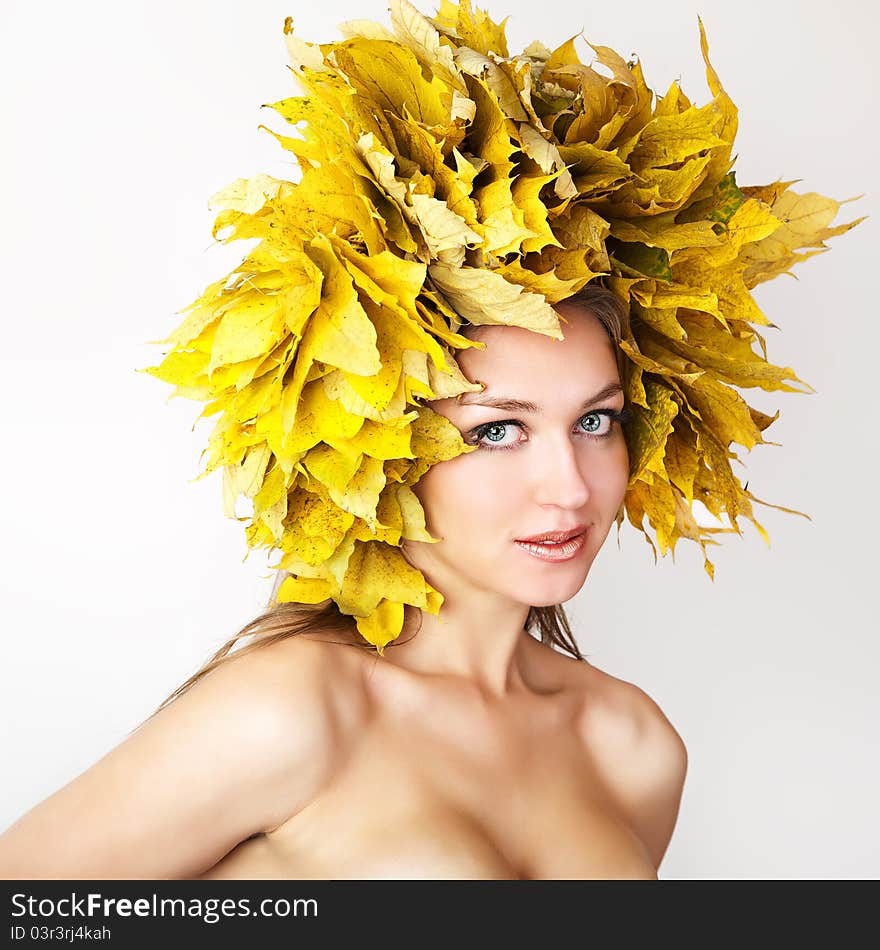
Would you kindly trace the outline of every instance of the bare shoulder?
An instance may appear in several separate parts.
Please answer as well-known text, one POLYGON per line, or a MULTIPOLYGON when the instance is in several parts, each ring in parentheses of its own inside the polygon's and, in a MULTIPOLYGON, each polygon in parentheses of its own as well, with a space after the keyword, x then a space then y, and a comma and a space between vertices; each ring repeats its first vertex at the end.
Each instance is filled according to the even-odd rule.
POLYGON ((231 795, 239 783, 232 781, 232 772, 250 770, 255 788, 237 800, 250 811, 251 834, 271 831, 309 803, 331 779, 345 758, 356 735, 356 726, 365 719, 361 667, 354 648, 337 643, 319 633, 294 635, 229 658, 166 709, 170 714, 179 702, 178 729, 194 722, 194 754, 198 754, 198 739, 205 724, 210 722, 218 735, 224 736, 237 752, 228 758, 227 778, 231 795))
POLYGON ((315 631, 292 636, 255 650, 230 664, 229 677, 236 678, 249 688, 266 687, 273 704, 273 711, 280 716, 280 725, 289 723, 286 714, 300 706, 303 699, 316 703, 343 727, 347 711, 353 712, 352 720, 358 718, 366 696, 364 685, 365 656, 363 651, 354 646, 341 642, 330 633, 315 631))
POLYGON ((640 740, 652 745, 684 748, 683 740, 658 703, 643 689, 635 684, 612 675, 591 664, 585 664, 584 687, 588 692, 590 701, 585 704, 585 712, 591 724, 617 730, 620 738, 625 732, 634 742, 640 740))
MULTIPOLYGON (((230 694, 238 697, 235 714, 246 718, 245 730, 252 735, 253 742, 284 769, 286 764, 298 774, 295 784, 298 794, 316 792, 346 756, 367 716, 363 657, 356 648, 336 641, 320 632, 292 636, 252 651, 213 671, 207 678, 219 677, 213 689, 213 702, 230 694)), ((289 817, 291 804, 304 804, 278 799, 279 811, 278 823, 289 817)))
POLYGON ((585 687, 589 692, 585 699, 582 723, 583 733, 592 753, 600 758, 609 783, 658 867, 666 850, 676 823, 688 765, 687 750, 682 737, 656 701, 641 687, 587 664, 585 687))
POLYGON ((152 716, 90 768, 22 817, 0 837, 0 878, 186 878, 199 875, 246 838, 272 830, 311 801, 339 767, 361 713, 358 664, 343 646, 295 636, 229 658, 152 716))

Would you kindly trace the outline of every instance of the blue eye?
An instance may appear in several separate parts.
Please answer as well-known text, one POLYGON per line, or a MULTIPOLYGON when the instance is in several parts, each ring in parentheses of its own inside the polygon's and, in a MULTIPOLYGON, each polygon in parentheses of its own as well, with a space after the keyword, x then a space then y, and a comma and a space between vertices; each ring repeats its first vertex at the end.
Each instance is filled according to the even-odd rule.
MULTIPOLYGON (((582 435, 589 439, 599 441, 606 439, 613 435, 615 422, 622 424, 628 421, 630 417, 630 410, 626 408, 620 412, 608 409, 594 410, 581 417, 578 421, 578 434, 582 435), (605 431, 599 432, 598 428, 601 424, 601 416, 608 418, 608 425, 605 431), (586 420, 596 420, 590 423, 591 428, 587 430, 580 428, 580 424, 586 420)), ((477 427, 469 433, 468 443, 490 450, 506 450, 518 447, 523 442, 516 442, 504 445, 491 443, 498 442, 503 436, 503 431, 499 439, 492 439, 489 435, 512 425, 522 430, 523 424, 516 420, 504 420, 485 424, 477 427)))

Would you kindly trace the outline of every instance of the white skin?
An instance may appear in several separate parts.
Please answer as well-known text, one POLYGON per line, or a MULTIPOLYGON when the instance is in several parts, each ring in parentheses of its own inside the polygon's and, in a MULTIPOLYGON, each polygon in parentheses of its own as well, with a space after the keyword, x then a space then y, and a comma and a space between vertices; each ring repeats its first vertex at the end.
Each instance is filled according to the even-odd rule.
POLYGON ((387 658, 412 670, 463 678, 495 698, 531 690, 523 675, 524 627, 530 607, 564 603, 580 590, 621 506, 628 482, 628 456, 622 426, 594 410, 622 411, 625 397, 620 391, 583 409, 583 403, 611 383, 620 383, 614 344, 599 321, 584 307, 563 302, 556 307, 565 339, 561 341, 517 327, 488 326, 471 328, 468 337, 487 343, 484 349, 470 348, 457 352, 457 361, 467 378, 486 384, 483 393, 432 401, 431 408, 451 421, 470 445, 474 442, 473 430, 482 424, 516 420, 523 426, 506 425, 483 432, 482 445, 516 446, 508 450, 481 448, 433 466, 413 488, 426 512, 427 529, 440 543, 406 541, 402 553, 445 597, 439 616, 407 606, 402 635, 385 649, 387 658), (542 562, 516 545, 515 539, 581 523, 589 525, 585 545, 576 557, 560 563, 542 562), (539 414, 468 405, 471 399, 490 396, 528 400, 543 409, 539 414), (606 439, 589 437, 608 432, 606 439))

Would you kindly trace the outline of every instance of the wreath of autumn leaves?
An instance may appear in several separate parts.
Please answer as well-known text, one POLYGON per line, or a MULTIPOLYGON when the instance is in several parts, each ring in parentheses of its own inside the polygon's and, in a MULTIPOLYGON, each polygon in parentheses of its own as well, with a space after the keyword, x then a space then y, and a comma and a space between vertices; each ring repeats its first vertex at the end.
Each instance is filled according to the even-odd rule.
POLYGON ((790 190, 793 180, 743 188, 730 168, 738 113, 710 63, 703 23, 698 24, 711 102, 694 106, 675 82, 662 97, 648 89, 639 62, 589 43, 601 68, 581 63, 573 37, 552 51, 537 40, 516 56, 509 53, 503 26, 469 3, 443 1, 435 18, 426 18, 405 0, 390 0, 391 30, 366 19, 342 23, 342 41, 316 45, 295 37, 290 17, 283 26, 294 74, 304 93, 270 104, 299 135, 272 133, 302 171, 297 183, 261 174, 234 182, 211 199, 218 240, 259 239, 241 263, 186 308, 160 365, 141 370, 175 386, 174 394, 206 403, 199 417, 217 416, 201 477, 222 468, 225 514, 245 523, 248 547, 278 550, 277 568, 289 571, 277 599, 315 604, 331 597, 380 653, 402 630, 405 603, 437 614, 444 598, 399 552, 402 539, 433 542, 413 486, 432 465, 472 450, 449 421, 429 408, 430 400, 482 389, 459 371, 454 352, 474 344, 458 332, 464 322, 516 326, 562 339, 554 304, 596 279, 629 304, 632 332, 623 340, 626 396, 634 418, 625 430, 632 471, 622 511, 658 554, 647 532, 653 529, 662 556, 682 537, 700 543, 710 578, 712 534, 739 531, 737 517, 746 517, 770 543, 751 508, 756 499, 732 473, 733 443, 751 450, 774 419, 750 407, 734 387, 801 392, 812 390, 789 369, 769 364, 759 327, 772 326, 752 298, 751 289, 826 248, 824 242, 863 221, 830 226, 843 202, 790 190), (700 526, 691 511, 694 501, 729 521, 731 527, 700 526), (234 506, 241 495, 252 502, 253 515, 239 518, 234 506))

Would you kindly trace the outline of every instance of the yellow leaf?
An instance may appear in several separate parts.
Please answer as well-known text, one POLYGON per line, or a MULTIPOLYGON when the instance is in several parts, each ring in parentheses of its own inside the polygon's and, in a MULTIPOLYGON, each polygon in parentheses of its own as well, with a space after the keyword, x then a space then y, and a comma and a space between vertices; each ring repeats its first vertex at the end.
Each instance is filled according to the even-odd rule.
POLYGON ((345 492, 349 483, 353 480, 362 463, 362 453, 350 453, 324 443, 319 443, 307 452, 301 462, 309 473, 324 484, 329 494, 338 496, 345 492))
POLYGON ((750 264, 748 271, 748 282, 751 287, 761 279, 767 279, 788 270, 793 264, 825 249, 824 240, 832 236, 847 232, 864 218, 858 219, 833 229, 828 227, 839 211, 842 202, 814 193, 800 194, 786 190, 778 195, 768 212, 778 223, 777 227, 743 250, 743 256, 750 264), (816 247, 821 250, 803 254, 795 253, 803 247, 816 247))
POLYGON ((675 224, 673 215, 657 215, 643 220, 636 224, 630 219, 621 219, 613 221, 610 226, 610 232, 613 237, 626 242, 641 243, 651 247, 658 247, 673 253, 684 248, 719 246, 722 242, 713 229, 713 222, 707 220, 680 224, 675 224))
POLYGON ((249 179, 240 178, 216 193, 209 199, 208 204, 210 209, 232 209, 247 214, 256 214, 265 204, 267 199, 275 198, 284 182, 271 176, 261 173, 249 179))
POLYGON ((493 51, 506 57, 508 53, 504 28, 507 18, 497 25, 486 12, 478 8, 475 12, 471 7, 470 0, 463 0, 457 5, 451 3, 447 0, 441 0, 441 7, 433 22, 438 25, 454 31, 466 45, 486 55, 493 51))
POLYGON ((402 535, 407 539, 433 543, 438 542, 440 538, 434 538, 427 530, 424 510, 418 498, 409 486, 402 484, 395 486, 396 496, 402 517, 403 525, 402 535))
POLYGON ((477 325, 499 325, 518 326, 562 340, 558 316, 551 306, 538 295, 524 292, 522 288, 511 284, 498 274, 482 269, 466 267, 454 268, 441 264, 433 264, 428 269, 432 280, 463 317, 477 325))
POLYGON ((646 168, 668 166, 682 161, 702 151, 724 146, 725 142, 714 133, 720 122, 720 117, 711 104, 700 108, 693 107, 675 115, 655 116, 641 130, 627 159, 630 166, 641 174, 646 168))
MULTIPOLYGON (((555 272, 551 270, 544 273, 536 273, 522 266, 520 258, 514 258, 510 263, 502 265, 497 271, 508 281, 521 286, 529 291, 542 296, 550 303, 556 303, 578 291, 588 281, 582 276, 574 277, 570 279, 564 279, 562 275, 564 268, 558 267, 555 272)), ((579 276, 584 274, 584 267, 578 269, 579 276)), ((588 277, 593 275, 586 271, 588 277)))
POLYGON ((456 65, 461 71, 478 79, 486 85, 497 98, 501 108, 507 116, 514 120, 525 121, 528 117, 520 100, 519 95, 508 74, 501 69, 491 58, 475 50, 464 47, 455 49, 454 57, 456 65))
POLYGON ((355 614, 372 613, 383 598, 422 607, 426 605, 425 581, 421 573, 409 564, 397 548, 378 542, 357 542, 350 558, 340 593, 341 605, 344 612, 355 614))
POLYGON ((427 125, 440 125, 449 120, 452 93, 448 86, 438 77, 425 78, 420 64, 409 48, 387 41, 362 38, 335 45, 333 52, 334 62, 343 71, 358 94, 369 101, 384 102, 400 115, 406 110, 414 119, 427 125))
POLYGON ((376 331, 359 301, 350 276, 340 264, 327 238, 317 234, 306 248, 306 252, 324 275, 321 302, 309 322, 304 335, 303 346, 309 341, 312 358, 358 375, 368 376, 377 373, 381 367, 380 356, 376 346, 376 331))
MULTIPOLYGON (((668 479, 684 495, 688 506, 692 505, 694 499, 693 486, 699 462, 699 455, 696 449, 695 436, 686 425, 674 426, 675 436, 666 440, 665 451, 663 460, 668 479)), ((685 524, 690 528, 695 522, 692 517, 685 520, 685 524)), ((678 519, 683 516, 683 512, 677 512, 678 519)), ((698 539, 692 534, 688 534, 694 540, 698 539)), ((690 506, 685 510, 690 512, 690 506)))
POLYGON ((460 76, 453 57, 453 47, 443 43, 440 35, 428 19, 406 0, 390 0, 389 9, 391 13, 391 20, 397 37, 412 50, 421 64, 439 75, 451 86, 455 88, 463 95, 467 96, 467 86, 460 76))
MULTIPOLYGON (((714 106, 721 117, 721 123, 716 132, 718 136, 728 143, 725 148, 715 150, 711 155, 707 169, 705 191, 711 191, 714 187, 728 172, 732 163, 730 159, 733 144, 738 128, 738 110, 723 87, 717 74, 709 59, 707 36, 701 19, 697 17, 700 34, 701 51, 706 69, 707 82, 714 97, 714 106)), ((704 196, 699 191, 695 196, 695 201, 704 196)))
POLYGON ((408 465, 405 483, 409 485, 415 484, 428 469, 439 462, 444 461, 478 450, 476 446, 465 443, 461 437, 460 431, 445 417, 427 407, 421 407, 417 417, 412 422, 412 451, 416 461, 408 465))
POLYGON ((324 579, 297 577, 290 575, 283 580, 277 594, 277 602, 294 602, 308 604, 316 604, 334 596, 336 592, 335 585, 324 579))
POLYGON ((448 251, 454 251, 455 255, 446 262, 454 264, 462 264, 467 244, 482 244, 482 236, 470 228, 462 218, 449 209, 445 202, 420 194, 412 194, 412 208, 414 216, 424 236, 431 258, 440 258, 448 251))
POLYGON ((320 71, 325 69, 324 60, 320 45, 311 43, 301 40, 293 35, 292 17, 285 18, 284 27, 285 41, 291 66, 295 70, 299 70, 304 66, 312 70, 320 71))
POLYGON ((679 410, 677 402, 668 388, 648 379, 645 383, 645 392, 649 408, 647 410, 637 407, 628 433, 627 444, 630 454, 630 480, 638 479, 646 469, 665 476, 662 464, 665 453, 668 436, 673 430, 673 421, 679 410))
POLYGON ((404 619, 404 604, 382 598, 375 610, 365 617, 355 616, 356 625, 361 635, 370 643, 376 646, 380 656, 384 655, 384 647, 391 641, 397 638, 402 631, 404 619))
POLYGON ((240 295, 236 304, 227 308, 216 328, 208 372, 212 372, 216 367, 239 362, 263 355, 273 348, 287 332, 282 298, 257 291, 250 291, 240 295))

